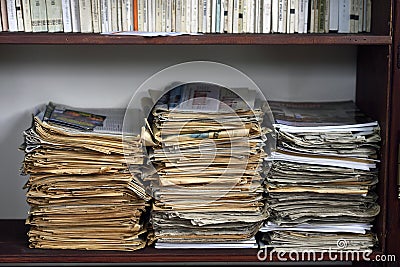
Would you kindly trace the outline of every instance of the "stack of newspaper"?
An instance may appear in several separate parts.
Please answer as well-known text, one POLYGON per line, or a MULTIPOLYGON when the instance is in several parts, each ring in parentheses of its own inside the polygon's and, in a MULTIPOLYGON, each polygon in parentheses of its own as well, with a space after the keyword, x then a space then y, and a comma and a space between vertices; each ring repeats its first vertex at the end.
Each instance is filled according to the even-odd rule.
POLYGON ((277 149, 273 156, 273 165, 267 177, 266 191, 268 195, 267 200, 270 216, 261 231, 268 233, 264 235, 264 242, 278 250, 299 249, 370 249, 374 246, 375 238, 371 231, 373 220, 380 210, 374 188, 378 181, 377 161, 380 138, 380 129, 377 123, 366 116, 350 101, 343 102, 304 103, 282 102, 269 102, 274 116, 278 139, 277 149))
POLYGON ((88 112, 50 103, 34 115, 32 127, 24 132, 25 141, 22 147, 26 153, 21 172, 30 176, 27 184, 27 201, 31 207, 27 221, 30 226, 29 235, 30 248, 88 249, 99 250, 134 250, 144 247, 146 243, 146 224, 143 217, 149 198, 140 182, 141 171, 140 167, 143 163, 143 152, 139 136, 125 134, 124 145, 122 139, 122 126, 124 110, 92 110, 88 112), (128 164, 137 168, 128 169, 128 164))
MULTIPOLYGON (((214 85, 198 83, 190 83, 176 87, 159 100, 152 112, 152 127, 147 130, 152 133, 153 143, 149 156, 156 171, 147 178, 151 183, 152 192, 155 200, 151 213, 151 219, 157 241, 156 248, 250 248, 257 247, 255 236, 267 216, 263 199, 263 179, 261 175, 265 156, 264 147, 267 129, 261 125, 264 117, 262 109, 255 109, 230 90, 214 85)), ((246 95, 251 94, 248 89, 243 89, 246 95)))

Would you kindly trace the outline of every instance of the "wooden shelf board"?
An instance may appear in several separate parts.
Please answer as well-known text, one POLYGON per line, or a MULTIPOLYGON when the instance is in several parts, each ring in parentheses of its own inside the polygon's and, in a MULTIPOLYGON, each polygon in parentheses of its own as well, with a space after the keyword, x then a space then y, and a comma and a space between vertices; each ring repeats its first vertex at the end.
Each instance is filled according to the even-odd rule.
POLYGON ((69 34, 61 33, 6 33, 0 33, 0 44, 48 44, 71 45, 118 45, 214 45, 228 45, 226 44, 238 45, 327 45, 388 45, 392 43, 392 37, 384 35, 356 34, 209 34, 193 36, 188 35, 172 37, 152 37, 130 36, 110 36, 98 34, 91 34, 73 33, 69 34))
MULTIPOLYGON (((136 251, 131 252, 115 251, 96 251, 53 249, 29 249, 28 242, 26 233, 28 229, 24 224, 24 220, 0 220, 0 263, 155 263, 178 262, 259 262, 257 255, 258 249, 157 249, 150 247, 136 251)), ((373 258, 382 252, 374 252, 370 258, 373 258)), ((324 260, 329 261, 328 255, 325 255, 324 260)), ((272 260, 278 261, 276 254, 272 260)), ((269 256, 266 261, 270 261, 269 256)))

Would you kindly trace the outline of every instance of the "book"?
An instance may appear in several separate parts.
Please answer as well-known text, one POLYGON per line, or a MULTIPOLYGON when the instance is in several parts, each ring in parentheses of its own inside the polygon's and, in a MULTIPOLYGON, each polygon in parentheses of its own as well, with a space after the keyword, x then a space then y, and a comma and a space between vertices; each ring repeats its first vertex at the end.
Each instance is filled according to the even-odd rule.
POLYGON ((248 32, 251 33, 255 33, 255 1, 250 1, 250 5, 248 11, 249 11, 248 22, 248 32))
POLYGON ((138 31, 138 0, 133 0, 133 29, 134 31, 138 31))
MULTIPOLYGON (((175 9, 176 18, 175 19, 175 28, 176 32, 181 32, 182 26, 181 22, 182 18, 181 19, 182 10, 182 6, 181 8, 182 2, 182 0, 176 0, 175 9)), ((201 31, 201 32, 205 32, 205 28, 203 27, 201 31)), ((204 0, 202 0, 203 6, 204 4, 204 0)), ((203 12, 205 11, 203 10, 202 10, 203 12)))
POLYGON ((16 4, 15 0, 7 0, 7 11, 8 25, 9 31, 13 32, 17 32, 18 30, 18 26, 16 10, 16 4))
POLYGON ((350 33, 350 11, 351 7, 350 4, 351 4, 350 0, 339 0, 339 13, 338 32, 341 33, 350 33))
POLYGON ((326 0, 319 0, 318 15, 318 33, 324 33, 325 31, 325 22, 326 4, 326 0))
POLYGON ((300 0, 295 0, 294 3, 295 8, 294 23, 294 33, 298 33, 299 31, 299 15, 300 9, 299 4, 300 0))
POLYGON ((329 15, 329 31, 336 32, 338 31, 339 17, 339 0, 330 0, 329 10, 330 8, 329 15))
POLYGON ((216 17, 217 9, 217 0, 211 0, 211 7, 210 5, 211 13, 211 27, 210 31, 211 33, 215 33, 217 29, 217 15, 216 17))
POLYGON ((238 3, 238 33, 244 33, 243 28, 243 14, 244 4, 245 0, 239 0, 238 3))
POLYGON ((279 16, 279 0, 272 0, 271 13, 271 31, 272 33, 276 33, 278 32, 279 16))
MULTIPOLYGON (((0 11, 0 32, 3 31, 2 20, 2 16, 0 11)), ((1 2, 0 4, 0 9, 1 7, 1 2)))
POLYGON ((190 32, 195 33, 197 33, 198 27, 198 0, 191 0, 191 15, 190 32))
POLYGON ((62 32, 63 30, 63 23, 62 4, 62 0, 52 0, 50 1, 46 1, 47 15, 48 32, 62 32))
POLYGON ((303 33, 307 33, 308 32, 309 18, 309 4, 310 0, 304 0, 304 26, 303 33))
POLYGON ((306 11, 305 10, 305 0, 298 0, 298 33, 305 33, 304 28, 305 30, 305 12, 308 12, 306 11))
POLYGON ((263 24, 262 33, 270 33, 271 31, 271 20, 272 4, 272 0, 264 0, 263 3, 263 15, 262 22, 263 24))
POLYGON ((24 21, 23 17, 22 2, 21 0, 15 0, 16 15, 17 19, 18 31, 24 31, 24 21))
MULTIPOLYGON (((70 0, 71 6, 71 12, 72 30, 74 32, 79 32, 81 31, 80 12, 79 4, 79 0, 70 0)), ((112 29, 108 29, 107 31, 111 30, 112 29)), ((106 1, 110 1, 108 0, 103 0, 106 1)))
MULTIPOLYGON (((234 1, 236 0, 228 0, 227 20, 227 33, 233 33, 234 14, 234 1)), ((252 0, 251 2, 253 2, 252 0)))
POLYGON ((7 31, 9 30, 8 25, 7 8, 6 0, 0 0, 0 10, 1 14, 2 28, 3 31, 7 31))
POLYGON ((25 32, 32 32, 32 20, 31 15, 30 0, 22 0, 22 4, 23 18, 24 28, 25 32))
POLYGON ((79 7, 80 27, 80 31, 83 33, 92 33, 93 31, 92 17, 91 6, 91 0, 79 0, 79 7))
POLYGON ((287 2, 291 4, 290 5, 288 8, 288 18, 287 33, 295 33, 295 29, 296 27, 295 25, 297 9, 298 8, 296 4, 296 0, 291 0, 287 2))
POLYGON ((35 32, 46 32, 47 30, 47 11, 46 4, 45 0, 31 0, 30 5, 31 3, 31 7, 32 27, 32 31, 35 32))
MULTIPOLYGON (((118 14, 117 10, 118 6, 118 0, 111 0, 111 31, 118 31, 118 14)), ((145 9, 144 7, 143 16, 143 17, 147 17, 147 8, 145 9)), ((143 3, 144 6, 147 6, 147 0, 144 0, 143 3)), ((144 29, 147 30, 147 23, 146 26, 144 29)), ((83 23, 82 20, 82 16, 81 19, 81 24, 83 23)), ((83 0, 79 0, 81 1, 83 0)), ((82 29, 82 26, 81 27, 82 29)))
POLYGON ((62 10, 63 28, 63 32, 67 33, 72 32, 72 27, 71 8, 71 1, 69 0, 62 0, 61 2, 62 6, 62 10))
MULTIPOLYGON (((176 32, 176 0, 172 0, 171 5, 171 32, 176 32)), ((195 31, 198 32, 198 29, 195 31)), ((198 16, 198 14, 195 15, 198 16)))
POLYGON ((261 33, 262 14, 262 9, 261 0, 257 0, 255 1, 254 14, 254 33, 261 33))
MULTIPOLYGON (((116 20, 117 24, 117 31, 122 31, 122 0, 116 0, 116 6, 117 18, 117 22, 116 20)), ((92 1, 94 0, 90 0, 92 1)))
POLYGON ((325 33, 329 33, 329 24, 330 4, 330 0, 325 0, 325 12, 324 17, 325 15, 324 31, 325 33))

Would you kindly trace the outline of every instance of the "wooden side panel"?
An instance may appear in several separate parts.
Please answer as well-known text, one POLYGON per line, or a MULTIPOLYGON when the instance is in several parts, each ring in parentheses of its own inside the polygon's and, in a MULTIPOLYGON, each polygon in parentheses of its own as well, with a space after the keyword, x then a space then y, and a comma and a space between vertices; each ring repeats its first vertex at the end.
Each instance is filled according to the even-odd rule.
POLYGON ((390 101, 390 68, 391 46, 360 46, 358 49, 358 58, 356 102, 361 110, 374 119, 378 120, 381 128, 381 134, 382 138, 380 158, 381 159, 380 170, 379 183, 377 187, 378 201, 381 207, 381 211, 376 221, 376 225, 375 230, 378 234, 381 252, 386 250, 386 217, 388 212, 387 201, 388 175, 388 160, 389 146, 388 142, 389 130, 389 121, 390 111, 389 107, 390 101))
MULTIPOLYGON (((396 3, 394 15, 393 58, 392 71, 392 85, 391 108, 391 112, 392 116, 390 122, 390 140, 388 173, 389 177, 388 184, 388 208, 391 210, 388 213, 388 222, 387 231, 391 238, 387 238, 387 251, 391 254, 396 254, 398 262, 400 259, 400 245, 399 241, 400 237, 400 201, 398 198, 398 186, 397 177, 399 176, 397 165, 399 153, 398 144, 400 144, 400 0, 396 0, 396 3)), ((396 266, 395 264, 388 266, 396 266)))

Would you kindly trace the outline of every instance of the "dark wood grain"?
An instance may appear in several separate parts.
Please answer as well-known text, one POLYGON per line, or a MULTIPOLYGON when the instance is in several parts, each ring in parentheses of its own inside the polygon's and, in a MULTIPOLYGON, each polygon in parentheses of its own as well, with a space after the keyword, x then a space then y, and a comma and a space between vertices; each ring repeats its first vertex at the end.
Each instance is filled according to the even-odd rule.
MULTIPOLYGON (((388 225, 388 234, 390 236, 387 240, 387 251, 392 254, 396 254, 399 262, 400 260, 400 201, 397 196, 398 196, 397 175, 399 176, 397 166, 398 150, 398 144, 400 144, 400 0, 396 0, 396 5, 394 21, 394 38, 392 63, 392 78, 391 105, 390 103, 391 110, 390 131, 389 144, 390 142, 388 161, 388 176, 389 174, 387 197, 387 204, 389 211, 387 215, 388 225)), ((389 266, 399 266, 397 265, 393 264, 389 266)))
POLYGON ((57 33, 5 33, 0 33, 0 44, 41 44, 80 45, 84 44, 93 45, 111 45, 115 44, 122 45, 254 45, 258 44, 262 45, 269 44, 283 45, 286 44, 301 45, 305 44, 310 45, 338 45, 342 44, 353 45, 384 45, 391 44, 392 40, 390 35, 351 34, 208 34, 196 36, 157 37, 123 36, 109 36, 97 34, 85 34, 75 33, 71 34, 57 33))

